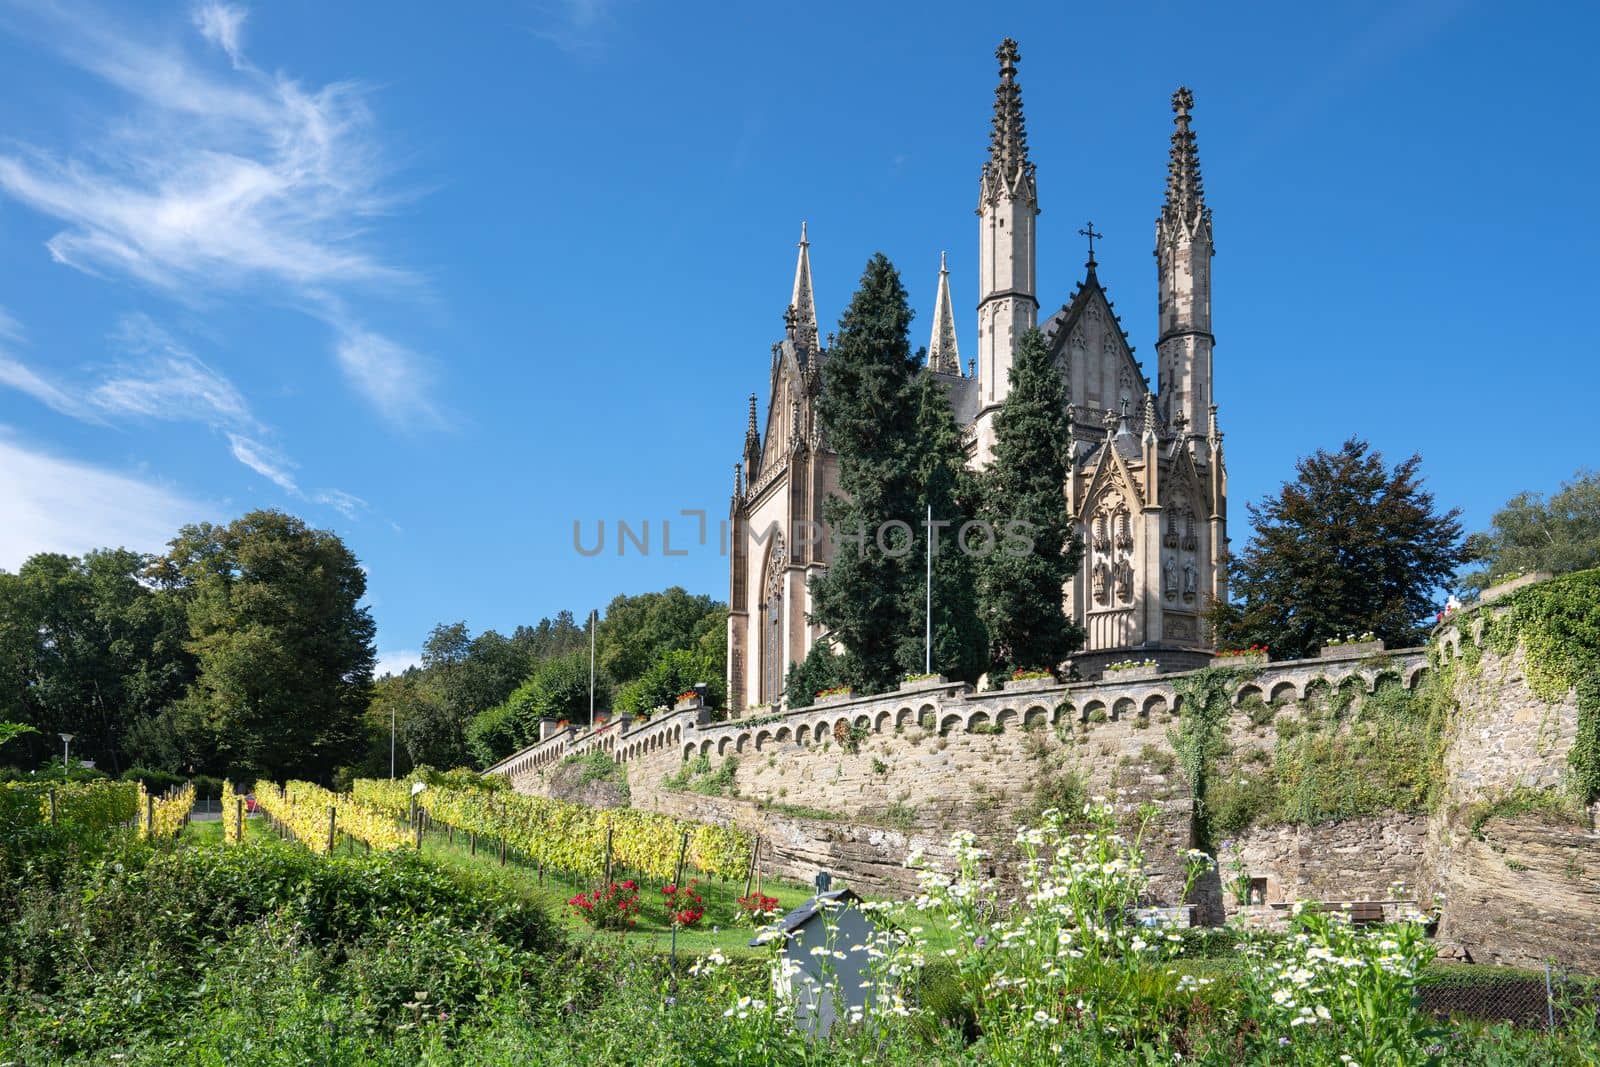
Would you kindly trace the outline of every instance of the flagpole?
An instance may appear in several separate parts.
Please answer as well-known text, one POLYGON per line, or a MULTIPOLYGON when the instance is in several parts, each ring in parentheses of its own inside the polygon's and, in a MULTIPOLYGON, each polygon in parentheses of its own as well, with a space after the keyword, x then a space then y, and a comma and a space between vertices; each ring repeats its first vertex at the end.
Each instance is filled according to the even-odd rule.
POLYGON ((931 674, 931 613, 932 593, 931 588, 933 523, 931 502, 930 500, 927 511, 926 579, 925 586, 926 593, 925 608, 925 673, 931 674))
POLYGON ((595 633, 597 626, 597 609, 591 609, 591 648, 589 698, 589 724, 592 728, 594 723, 595 685, 596 672, 595 667, 595 633))

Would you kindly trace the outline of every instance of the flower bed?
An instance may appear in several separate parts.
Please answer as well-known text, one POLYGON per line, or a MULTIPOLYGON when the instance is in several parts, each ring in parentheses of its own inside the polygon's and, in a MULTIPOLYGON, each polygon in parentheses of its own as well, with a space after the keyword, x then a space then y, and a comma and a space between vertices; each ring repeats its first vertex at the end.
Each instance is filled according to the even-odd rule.
POLYGON ((1269 651, 1267 647, 1262 645, 1253 645, 1244 649, 1234 649, 1219 651, 1213 657, 1212 664, 1221 665, 1240 665, 1265 664, 1269 658, 1269 651))
POLYGON ((1384 651, 1385 643, 1370 631, 1359 635, 1353 634, 1329 638, 1324 641, 1319 652, 1319 657, 1326 658, 1332 656, 1342 657, 1384 651))
POLYGON ((703 898, 697 891, 698 882, 692 881, 683 886, 668 884, 661 891, 664 896, 668 918, 672 923, 686 928, 696 926, 705 915, 705 907, 703 898))
POLYGON ((636 926, 640 903, 637 883, 631 879, 612 883, 605 888, 586 893, 580 893, 569 899, 568 904, 587 924, 596 929, 620 930, 636 926))
POLYGON ((853 687, 847 686, 839 686, 817 691, 816 698, 818 703, 830 702, 835 703, 844 701, 852 698, 854 694, 853 687))

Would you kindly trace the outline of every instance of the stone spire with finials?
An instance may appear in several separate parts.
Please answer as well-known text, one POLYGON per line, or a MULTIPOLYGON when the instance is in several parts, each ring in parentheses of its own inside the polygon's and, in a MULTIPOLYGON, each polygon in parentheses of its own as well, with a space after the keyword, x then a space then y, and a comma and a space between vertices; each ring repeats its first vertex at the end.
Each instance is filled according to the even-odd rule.
POLYGON ((1016 80, 1017 64, 1021 59, 1017 41, 1008 37, 1003 40, 995 54, 1000 63, 1000 81, 996 89, 990 144, 990 159, 984 170, 985 194, 996 198, 1006 190, 1017 192, 1024 181, 1031 187, 1034 175, 1034 167, 1028 156, 1026 131, 1020 87, 1016 80))
POLYGON ((818 324, 814 300, 806 223, 803 221, 795 276, 790 306, 793 310, 795 335, 798 344, 810 351, 816 351, 818 346, 818 324))
POLYGON ((744 472, 752 484, 759 471, 760 449, 760 436, 757 423, 757 395, 753 393, 749 396, 748 419, 744 450, 744 472))
POLYGON ((1164 203, 1156 224, 1157 238, 1159 329, 1157 348, 1160 391, 1168 421, 1175 426, 1182 422, 1191 441, 1201 443, 1212 399, 1212 363, 1214 343, 1211 316, 1211 261, 1214 253, 1211 211, 1205 204, 1196 140, 1191 124, 1194 96, 1188 88, 1180 87, 1171 98, 1174 119, 1164 203))
POLYGON ((1000 62, 988 156, 982 167, 978 210, 980 232, 977 385, 978 410, 974 428, 974 462, 981 467, 991 459, 996 432, 994 422, 1010 388, 1010 372, 1017 340, 1038 322, 1036 272, 1038 200, 1034 166, 1028 155, 1020 86, 1015 78, 1020 57, 1016 41, 1006 37, 994 55, 1000 62))
POLYGON ((961 375, 962 371, 958 348, 949 283, 949 274, 945 253, 941 251, 941 264, 934 316, 927 360, 928 368, 934 371, 954 375, 961 375))
POLYGON ((1181 230, 1192 236, 1204 225, 1209 230, 1210 212, 1206 206, 1195 135, 1190 125, 1190 112, 1194 106, 1193 93, 1186 87, 1180 87, 1172 96, 1172 106, 1175 116, 1175 129, 1172 133, 1166 194, 1160 224, 1169 231, 1181 230))

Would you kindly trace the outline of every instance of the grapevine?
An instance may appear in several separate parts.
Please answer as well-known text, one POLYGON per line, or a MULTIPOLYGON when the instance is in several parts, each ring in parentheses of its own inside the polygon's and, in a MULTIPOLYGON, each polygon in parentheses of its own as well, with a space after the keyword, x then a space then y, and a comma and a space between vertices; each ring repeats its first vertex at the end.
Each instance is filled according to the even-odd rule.
MULTIPOLYGON (((613 861, 657 880, 673 880, 684 831, 690 834, 686 866, 708 876, 737 877, 745 871, 751 848, 751 837, 741 830, 681 820, 633 809, 601 810, 536 796, 431 787, 418 795, 419 803, 434 821, 504 842, 543 868, 584 878, 603 874, 605 846, 609 826, 613 861)), ((354 784, 354 795, 368 804, 403 817, 410 805, 410 783, 362 779, 354 784)))
POLYGON ((139 833, 149 840, 163 840, 175 837, 181 829, 192 809, 195 797, 195 789, 192 782, 167 795, 152 799, 141 781, 137 787, 137 816, 139 833))

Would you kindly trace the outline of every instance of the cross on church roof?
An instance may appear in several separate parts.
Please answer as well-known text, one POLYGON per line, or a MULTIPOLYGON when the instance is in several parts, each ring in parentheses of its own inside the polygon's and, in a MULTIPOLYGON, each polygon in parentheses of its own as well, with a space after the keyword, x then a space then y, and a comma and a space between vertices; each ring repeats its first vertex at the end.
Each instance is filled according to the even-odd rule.
POLYGON ((1095 231, 1092 220, 1086 223, 1086 227, 1077 231, 1079 235, 1084 236, 1088 239, 1088 260, 1086 266, 1092 270, 1096 267, 1094 252, 1094 242, 1097 238, 1103 239, 1105 235, 1095 231))

